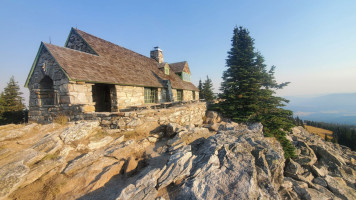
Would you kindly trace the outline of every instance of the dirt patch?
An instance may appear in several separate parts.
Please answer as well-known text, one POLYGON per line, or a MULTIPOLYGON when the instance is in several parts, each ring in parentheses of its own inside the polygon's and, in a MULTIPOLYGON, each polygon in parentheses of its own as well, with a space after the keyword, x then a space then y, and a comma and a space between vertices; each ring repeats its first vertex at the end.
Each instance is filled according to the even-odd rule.
POLYGON ((334 139, 333 138, 333 132, 329 130, 324 129, 311 126, 307 125, 305 125, 305 129, 309 132, 315 134, 319 136, 323 139, 325 140, 325 136, 327 136, 328 140, 334 139))
POLYGON ((212 131, 208 131, 210 132, 205 132, 196 134, 192 133, 194 134, 186 134, 181 137, 182 138, 181 141, 183 141, 187 144, 190 144, 196 140, 202 138, 207 138, 211 136, 216 134, 216 132, 212 131))
POLYGON ((44 175, 33 183, 25 187, 17 189, 17 190, 12 193, 9 197, 11 199, 16 199, 20 200, 24 199, 29 200, 35 200, 44 199, 49 200, 56 199, 57 195, 60 194, 61 188, 62 187, 67 183, 66 177, 58 173, 58 169, 54 169, 44 175))

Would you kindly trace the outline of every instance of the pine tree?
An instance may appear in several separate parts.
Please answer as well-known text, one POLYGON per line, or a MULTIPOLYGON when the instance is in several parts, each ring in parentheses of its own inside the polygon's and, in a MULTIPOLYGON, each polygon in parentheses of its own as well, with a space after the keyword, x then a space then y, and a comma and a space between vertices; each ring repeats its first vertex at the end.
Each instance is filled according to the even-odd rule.
POLYGON ((22 93, 18 84, 15 80, 13 76, 10 79, 10 80, 4 90, 1 94, 0 101, 0 114, 1 124, 10 123, 17 123, 22 121, 23 115, 22 111, 23 111, 25 107, 23 103, 23 97, 20 96, 24 93, 22 93))
POLYGON ((215 98, 213 92, 213 86, 212 81, 207 75, 207 78, 204 83, 203 86, 202 90, 203 90, 204 99, 208 102, 212 102, 215 98))
POLYGON ((4 120, 4 116, 3 115, 5 112, 5 107, 6 109, 4 99, 4 94, 2 91, 0 94, 0 121, 4 120))
POLYGON ((228 53, 228 57, 226 61, 227 70, 223 74, 223 81, 221 86, 223 102, 221 102, 220 107, 224 115, 237 122, 261 122, 264 127, 264 132, 265 136, 273 136, 282 144, 285 154, 285 158, 294 157, 294 147, 285 136, 287 131, 293 126, 292 115, 292 111, 286 110, 282 108, 289 101, 281 97, 274 96, 276 89, 280 89, 287 85, 288 82, 280 84, 277 83, 274 77, 274 72, 275 68, 273 65, 269 71, 267 71, 263 56, 259 52, 255 52, 253 39, 249 35, 248 30, 241 27, 234 29, 232 41, 232 47, 228 53))
POLYGON ((199 91, 199 99, 204 99, 203 90, 203 85, 201 80, 200 78, 198 87, 199 91))
POLYGON ((258 91, 260 87, 259 78, 260 80, 262 75, 255 65, 255 60, 254 43, 247 30, 241 27, 234 29, 232 41, 232 47, 228 53, 228 57, 226 61, 226 65, 228 68, 223 74, 221 87, 222 93, 222 97, 225 101, 221 104, 222 111, 225 116, 239 122, 245 122, 251 120, 258 109, 258 97, 256 91, 258 91))

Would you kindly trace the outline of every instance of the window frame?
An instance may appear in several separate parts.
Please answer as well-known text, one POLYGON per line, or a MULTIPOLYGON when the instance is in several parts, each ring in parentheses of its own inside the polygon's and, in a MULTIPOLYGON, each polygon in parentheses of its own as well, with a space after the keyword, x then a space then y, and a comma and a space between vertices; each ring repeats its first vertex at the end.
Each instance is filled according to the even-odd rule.
POLYGON ((183 72, 182 73, 182 80, 185 81, 190 82, 191 80, 191 75, 189 73, 183 72))
POLYGON ((169 75, 169 70, 170 72, 169 67, 165 66, 164 69, 164 73, 167 75, 169 75))
POLYGON ((156 88, 148 87, 144 87, 144 103, 146 104, 150 104, 157 103, 158 97, 158 89, 156 88))
POLYGON ((177 101, 183 101, 183 90, 181 90, 177 89, 177 101))

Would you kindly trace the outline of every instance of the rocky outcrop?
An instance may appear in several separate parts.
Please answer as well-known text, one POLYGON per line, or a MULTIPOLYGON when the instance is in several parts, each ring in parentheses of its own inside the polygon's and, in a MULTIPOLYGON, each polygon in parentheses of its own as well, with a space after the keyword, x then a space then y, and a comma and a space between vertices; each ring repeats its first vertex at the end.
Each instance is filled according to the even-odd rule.
POLYGON ((301 127, 295 127, 288 137, 295 146, 297 157, 285 160, 283 150, 277 139, 264 137, 262 125, 258 123, 250 124, 238 124, 222 118, 216 113, 209 111, 204 119, 207 124, 196 126, 192 124, 185 125, 169 122, 157 128, 155 132, 137 137, 134 132, 113 132, 103 130, 96 121, 73 123, 63 127, 51 125, 35 125, 16 127, 13 130, 18 130, 21 134, 15 134, 9 126, 0 130, 3 141, 0 141, 0 198, 21 199, 123 199, 272 199, 356 199, 356 153, 346 147, 324 141, 320 137, 308 133, 301 127), (10 131, 11 135, 7 140, 6 135, 2 130, 10 131))
POLYGON ((292 129, 291 137, 296 149, 297 157, 288 161, 285 173, 284 175, 292 182, 293 186, 288 189, 284 188, 284 189, 297 194, 299 199, 356 199, 356 165, 352 162, 356 157, 356 153, 352 151, 348 148, 343 146, 322 140, 320 137, 309 133, 301 127, 296 127, 292 129))
MULTIPOLYGON (((297 157, 286 161, 283 157, 284 153, 279 143, 273 138, 264 138, 262 131, 262 126, 258 124, 243 125, 234 123, 219 123, 220 130, 216 134, 206 139, 202 138, 186 145, 181 139, 195 129, 186 129, 172 125, 170 129, 170 134, 177 134, 167 142, 167 150, 171 155, 166 164, 160 170, 155 168, 145 172, 146 176, 134 183, 136 189, 124 189, 118 199, 129 199, 133 197, 140 199, 152 199, 155 194, 160 194, 163 189, 167 188, 167 194, 155 197, 170 199, 355 199, 355 166, 353 162, 356 154, 345 147, 326 142, 317 136, 311 135, 300 127, 294 128, 290 136, 297 150, 297 157), (139 185, 142 180, 149 180, 149 184, 139 185), (143 195, 142 191, 147 191, 147 196, 143 195)), ((216 123, 213 118, 208 120, 212 123, 216 123)))
POLYGON ((75 141, 85 138, 94 132, 94 131, 97 127, 98 129, 99 123, 98 121, 95 121, 91 122, 80 122, 74 126, 72 126, 63 131, 60 135, 61 140, 62 139, 65 144, 69 144, 75 141))

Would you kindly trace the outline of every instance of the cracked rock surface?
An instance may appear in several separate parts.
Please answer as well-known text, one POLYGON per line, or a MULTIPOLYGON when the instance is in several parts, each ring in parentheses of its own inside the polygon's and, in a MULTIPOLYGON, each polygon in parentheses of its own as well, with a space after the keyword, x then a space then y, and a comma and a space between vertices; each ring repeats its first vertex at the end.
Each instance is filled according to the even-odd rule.
POLYGON ((325 141, 318 136, 309 133, 301 127, 294 127, 288 137, 295 146, 297 157, 285 161, 283 149, 276 139, 263 136, 263 128, 261 124, 240 124, 221 119, 217 113, 208 112, 204 125, 200 126, 169 123, 154 133, 149 133, 138 139, 126 138, 131 136, 123 133, 105 134, 97 122, 83 122, 70 124, 66 126, 48 125, 11 126, 0 128, 0 199, 73 199, 86 200, 93 199, 122 200, 131 199, 160 200, 176 199, 180 200, 193 199, 327 199, 356 199, 356 153, 345 147, 325 141))

